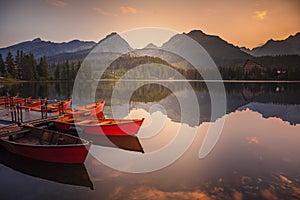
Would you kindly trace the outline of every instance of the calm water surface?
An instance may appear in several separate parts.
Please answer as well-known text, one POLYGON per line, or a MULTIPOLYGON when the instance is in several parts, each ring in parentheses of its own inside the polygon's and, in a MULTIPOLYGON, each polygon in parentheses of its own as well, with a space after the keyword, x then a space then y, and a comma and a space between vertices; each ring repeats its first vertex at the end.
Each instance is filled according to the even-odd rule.
MULTIPOLYGON (((142 165, 144 161, 142 157, 157 151, 169 144, 176 135, 180 125, 197 132, 192 145, 186 150, 182 156, 173 163, 159 170, 147 173, 127 173, 110 168, 89 154, 84 165, 60 165, 35 161, 10 154, 4 150, 0 148, 0 199, 300 199, 300 83, 225 83, 227 102, 227 114, 211 119, 210 96, 204 83, 198 82, 190 83, 197 96, 198 104, 200 111, 200 119, 195 121, 193 113, 181 113, 177 97, 184 96, 188 102, 190 92, 181 82, 171 83, 176 88, 172 92, 166 87, 159 84, 147 84, 136 90, 131 97, 129 104, 129 110, 119 113, 120 117, 146 117, 137 137, 145 153, 109 147, 103 147, 108 154, 104 155, 124 167, 132 167, 132 165, 142 165), (225 123, 218 141, 211 152, 203 159, 199 159, 199 151, 209 126, 217 126, 221 119, 225 119, 225 123), (133 160, 113 156, 115 151, 126 152, 141 158, 133 160), (154 136, 149 131, 149 126, 154 132, 154 136), (181 114, 185 116, 182 121, 181 114)), ((52 99, 64 99, 72 96, 72 83, 63 82, 46 84, 26 83, 14 85, 1 85, 0 91, 1 95, 9 94, 23 96, 30 96, 34 98, 45 97, 52 99)), ((115 82, 99 82, 96 95, 97 99, 105 99, 107 103, 104 112, 107 117, 112 116, 110 98, 115 86, 115 82)), ((124 86, 124 92, 135 87, 136 82, 126 82, 124 86)), ((192 134, 187 131, 183 135, 182 143, 192 134)), ((169 154, 161 156, 170 156, 177 150, 176 146, 170 149, 169 154)), ((116 100, 121 107, 124 103, 120 94, 120 99, 116 100)), ((83 103, 90 102, 90 97, 82 98, 83 103)), ((92 149, 99 147, 96 143, 92 149)))

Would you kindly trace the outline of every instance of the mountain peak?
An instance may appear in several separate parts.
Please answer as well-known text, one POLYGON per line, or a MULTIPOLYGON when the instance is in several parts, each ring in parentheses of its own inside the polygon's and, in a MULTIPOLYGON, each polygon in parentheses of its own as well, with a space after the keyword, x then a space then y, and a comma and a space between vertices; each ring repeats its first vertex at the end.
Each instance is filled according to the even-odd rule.
POLYGON ((109 38, 114 36, 116 36, 114 37, 119 36, 117 32, 113 32, 109 34, 105 36, 106 37, 102 39, 97 43, 99 44, 109 38))
POLYGON ((252 54, 255 56, 267 56, 286 55, 300 55, 300 32, 299 32, 294 35, 291 35, 287 38, 283 40, 275 40, 271 39, 261 46, 255 48, 251 50, 252 54))
POLYGON ((290 35, 287 39, 293 39, 291 40, 295 39, 299 39, 300 41, 300 32, 298 32, 294 35, 290 35))
POLYGON ((157 46, 152 43, 150 43, 144 47, 144 49, 149 48, 159 48, 157 46))
POLYGON ((41 42, 42 41, 41 38, 36 38, 31 41, 33 42, 41 42))
POLYGON ((190 32, 185 35, 187 35, 191 36, 193 35, 197 36, 195 35, 200 36, 207 36, 203 31, 199 30, 194 30, 190 31, 190 32))
POLYGON ((126 53, 131 51, 132 49, 125 39, 123 39, 120 35, 115 32, 110 33, 112 34, 107 35, 104 39, 100 40, 96 46, 95 46, 94 50, 98 52, 102 52, 119 53, 126 53))

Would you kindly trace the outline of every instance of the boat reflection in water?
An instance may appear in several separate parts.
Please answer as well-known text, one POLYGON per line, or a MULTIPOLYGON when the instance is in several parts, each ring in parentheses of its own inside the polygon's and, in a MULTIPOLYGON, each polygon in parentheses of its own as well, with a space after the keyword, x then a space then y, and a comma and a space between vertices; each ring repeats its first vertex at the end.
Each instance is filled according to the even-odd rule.
POLYGON ((134 151, 144 153, 143 147, 142 146, 137 136, 129 136, 131 135, 125 136, 114 136, 94 135, 87 135, 87 134, 82 137, 86 139, 86 140, 90 140, 93 141, 93 145, 98 145, 106 147, 113 147, 131 151, 134 151))
POLYGON ((11 153, 4 149, 5 148, 0 147, 0 163, 14 170, 30 176, 36 177, 56 182, 71 185, 87 187, 93 190, 93 184, 88 174, 84 164, 63 164, 53 163, 35 160, 16 155, 11 153))
MULTIPOLYGON (((79 170, 75 171, 73 175, 68 175, 71 170, 62 167, 49 170, 42 165, 32 164, 16 159, 9 165, 0 154, 0 166, 0 199, 7 199, 58 199, 183 199, 300 199, 300 147, 300 83, 225 83, 227 102, 227 111, 225 115, 211 119, 210 110, 211 105, 209 93, 205 87, 205 83, 191 83, 197 96, 199 105, 189 105, 200 107, 200 120, 193 124, 190 120, 181 120, 181 114, 188 115, 183 119, 194 119, 192 114, 177 112, 180 108, 176 96, 189 97, 190 91, 185 89, 180 82, 174 83, 176 87, 174 92, 166 88, 148 84, 136 90, 131 97, 129 111, 124 109, 123 117, 137 118, 146 117, 136 139, 128 136, 131 150, 141 148, 137 142, 141 143, 145 154, 117 149, 119 148, 129 149, 128 145, 122 146, 125 142, 115 138, 94 139, 92 147, 109 146, 101 149, 106 152, 101 155, 124 169, 130 169, 141 166, 154 167, 164 159, 171 157, 181 144, 185 144, 191 132, 187 131, 178 134, 178 127, 195 127, 197 131, 193 142, 179 159, 166 167, 149 173, 127 173, 112 168, 91 154, 86 158, 85 165, 89 175, 79 170), (219 118, 225 118, 225 123, 217 143, 209 154, 205 158, 199 159, 199 152, 209 126, 218 126, 219 118), (170 149, 164 156, 160 153, 157 160, 144 158, 166 147, 170 149), (179 145, 167 146, 173 138, 182 136, 179 145), (128 153, 128 156, 136 156, 135 160, 125 156, 114 156, 115 152, 128 153), (41 173, 46 180, 40 180, 41 173), (88 189, 92 184, 94 191, 88 189), (78 187, 76 183, 87 187, 78 187), (49 184, 47 180, 51 180, 48 176, 53 177, 49 184), (93 183, 89 182, 88 176, 93 183), (72 179, 81 180, 76 182, 72 179)), ((103 110, 107 118, 112 116, 110 94, 113 89, 113 83, 100 82, 99 97, 106 99, 107 103, 103 110)), ((134 87, 134 82, 126 82, 124 93, 134 87)), ((119 95, 121 107, 124 103, 121 98, 125 95, 119 95)), ((27 96, 35 96, 29 92, 27 96)))
MULTIPOLYGON (((91 141, 93 145, 97 145, 105 147, 110 147, 117 148, 125 150, 134 151, 144 153, 144 151, 139 139, 137 136, 128 135, 126 136, 120 136, 102 135, 98 135, 86 134, 79 129, 73 128, 67 131, 59 130, 62 132, 72 135, 78 136, 86 140, 91 141), (82 132, 77 132, 80 131, 82 132)), ((53 124, 52 124, 48 127, 52 130, 57 130, 53 124)))

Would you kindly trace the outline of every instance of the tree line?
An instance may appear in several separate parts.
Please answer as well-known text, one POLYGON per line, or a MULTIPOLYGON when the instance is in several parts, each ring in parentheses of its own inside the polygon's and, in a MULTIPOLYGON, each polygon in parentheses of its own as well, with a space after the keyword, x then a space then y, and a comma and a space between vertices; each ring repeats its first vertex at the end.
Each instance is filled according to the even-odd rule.
MULTIPOLYGON (((128 71, 133 68, 140 65, 150 63, 162 64, 172 68, 189 80, 201 80, 203 79, 202 75, 205 74, 205 78, 214 79, 216 73, 220 73, 222 79, 227 80, 300 80, 300 56, 296 55, 268 56, 253 58, 254 61, 262 65, 264 69, 254 68, 249 71, 245 70, 244 65, 247 61, 230 67, 223 67, 219 66, 217 70, 203 67, 200 72, 194 68, 185 69, 174 66, 157 57, 143 56, 135 57, 127 55, 124 55, 115 60, 105 71, 101 78, 107 78, 118 79, 128 71)), ((147 66, 138 72, 137 71, 128 78, 138 79, 144 77, 151 77, 166 78, 170 77, 176 79, 175 75, 172 70, 167 70, 158 66, 159 69, 151 68, 147 69, 147 66)))
POLYGON ((46 56, 41 57, 38 62, 32 53, 27 54, 22 51, 18 51, 14 57, 9 51, 4 59, 0 53, 0 76, 7 78, 11 78, 15 79, 32 81, 57 80, 75 80, 77 72, 80 67, 81 62, 75 63, 71 62, 70 64, 68 60, 64 62, 53 65, 49 65, 47 62, 46 56))
POLYGON ((22 51, 17 51, 16 55, 14 58, 11 52, 8 52, 5 59, 3 59, 1 53, 0 56, 0 73, 2 77, 17 79, 24 80, 49 80, 48 65, 45 56, 40 58, 38 63, 36 60, 33 54, 31 53, 27 54, 22 51))
MULTIPOLYGON (((35 81, 46 80, 75 80, 78 71, 81 66, 81 61, 74 63, 67 60, 61 63, 49 65, 45 56, 41 57, 37 63, 37 61, 32 53, 27 54, 22 51, 17 51, 15 58, 9 51, 4 59, 0 53, 0 75, 3 77, 25 80, 35 81)), ((145 77, 150 78, 164 78, 173 77, 177 79, 176 74, 165 68, 160 67, 159 65, 164 65, 172 68, 189 80, 201 80, 204 78, 200 75, 205 73, 207 77, 214 77, 215 70, 202 68, 201 74, 195 69, 186 69, 177 67, 170 64, 161 58, 148 56, 133 57, 129 55, 124 55, 115 60, 104 72, 101 78, 104 79, 117 79, 124 75, 128 71, 133 68, 145 64, 149 64, 153 63, 158 64, 156 68, 154 67, 148 69, 146 65, 140 72, 135 71, 129 78, 137 78, 137 79, 145 77)), ((253 58, 254 61, 264 66, 265 70, 258 69, 254 69, 249 72, 245 72, 243 65, 238 65, 231 67, 218 67, 220 73, 223 79, 228 80, 299 80, 300 74, 300 56, 296 55, 287 55, 285 56, 268 56, 253 58)), ((92 72, 89 72, 85 79, 92 79, 92 72)), ((92 70, 84 70, 88 72, 92 70)))
POLYGON ((81 65, 81 61, 78 61, 77 63, 71 62, 70 64, 68 60, 64 61, 66 62, 56 64, 55 67, 54 74, 54 78, 52 79, 59 80, 75 80, 77 73, 81 65))

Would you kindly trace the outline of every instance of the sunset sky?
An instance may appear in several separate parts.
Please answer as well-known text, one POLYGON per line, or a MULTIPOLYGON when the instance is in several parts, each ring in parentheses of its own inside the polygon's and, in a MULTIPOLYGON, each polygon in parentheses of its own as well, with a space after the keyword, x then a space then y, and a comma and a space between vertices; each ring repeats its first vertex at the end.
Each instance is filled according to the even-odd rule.
POLYGON ((288 36, 300 31, 300 0, 234 0, 218 1, 196 0, 116 0, 39 0, 2 0, 0 3, 0 47, 3 47, 27 40, 31 40, 39 36, 44 40, 50 40, 56 42, 69 41, 74 39, 98 41, 113 31, 120 33, 131 29, 145 27, 159 27, 171 29, 181 32, 188 32, 194 29, 201 30, 207 34, 218 35, 225 40, 235 45, 242 46, 246 46, 250 48, 261 45, 271 38, 276 39, 284 39, 288 36))

